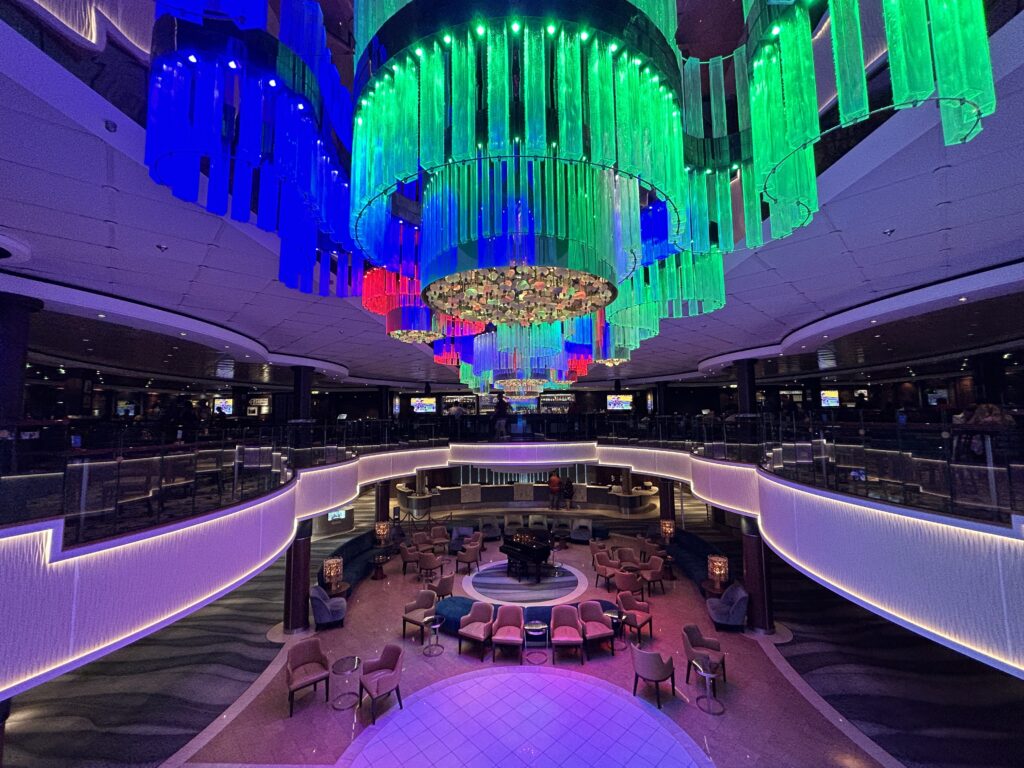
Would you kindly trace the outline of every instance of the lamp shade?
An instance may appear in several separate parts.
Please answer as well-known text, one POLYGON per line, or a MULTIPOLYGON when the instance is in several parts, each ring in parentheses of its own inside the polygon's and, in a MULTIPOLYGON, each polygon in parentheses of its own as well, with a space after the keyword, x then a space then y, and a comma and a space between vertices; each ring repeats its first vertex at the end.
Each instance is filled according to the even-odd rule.
POLYGON ((339 557, 325 559, 323 565, 323 572, 325 581, 329 583, 336 583, 342 579, 343 569, 343 558, 339 557))
POLYGON ((719 582, 728 580, 729 568, 728 558, 720 555, 708 555, 707 567, 708 577, 713 580, 719 582))
POLYGON ((665 540, 671 539, 674 535, 676 525, 674 520, 670 519, 664 519, 660 521, 660 525, 662 536, 665 540))
POLYGON ((391 524, 387 521, 379 521, 375 523, 375 532, 377 537, 382 540, 385 540, 389 538, 391 529, 391 524))

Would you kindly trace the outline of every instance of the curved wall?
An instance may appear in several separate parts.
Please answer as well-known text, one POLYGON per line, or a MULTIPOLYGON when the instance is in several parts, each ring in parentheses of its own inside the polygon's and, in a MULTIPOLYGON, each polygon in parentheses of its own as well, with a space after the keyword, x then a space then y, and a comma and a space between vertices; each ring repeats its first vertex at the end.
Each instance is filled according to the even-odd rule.
POLYGON ((591 461, 688 482, 697 496, 717 506, 758 518, 765 539, 776 552, 809 576, 880 615, 1024 679, 1024 529, 1020 517, 1012 530, 945 518, 803 488, 749 466, 709 460, 676 452, 636 447, 608 447, 587 443, 547 443, 527 445, 466 445, 369 455, 345 463, 302 471, 291 484, 262 499, 178 525, 62 552, 62 520, 0 529, 0 627, 0 699, 7 698, 169 624, 239 585, 271 563, 291 543, 296 522, 352 502, 362 485, 456 462, 550 466, 572 461, 591 461))

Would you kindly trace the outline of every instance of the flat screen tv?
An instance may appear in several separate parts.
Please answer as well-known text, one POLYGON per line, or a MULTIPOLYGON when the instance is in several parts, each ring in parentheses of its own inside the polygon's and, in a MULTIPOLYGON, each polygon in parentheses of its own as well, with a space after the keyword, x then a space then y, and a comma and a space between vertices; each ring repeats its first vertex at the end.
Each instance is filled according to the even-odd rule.
POLYGON ((214 411, 215 414, 218 408, 222 410, 225 415, 229 416, 233 415, 233 398, 214 398, 214 411))
POLYGON ((633 394, 609 394, 607 397, 607 403, 606 407, 608 411, 628 411, 632 410, 633 404, 633 394))
POLYGON ((839 407, 839 391, 834 389, 821 391, 821 407, 826 408, 839 407))
POLYGON ((412 397, 411 402, 412 408, 414 413, 436 413, 436 397, 412 397))

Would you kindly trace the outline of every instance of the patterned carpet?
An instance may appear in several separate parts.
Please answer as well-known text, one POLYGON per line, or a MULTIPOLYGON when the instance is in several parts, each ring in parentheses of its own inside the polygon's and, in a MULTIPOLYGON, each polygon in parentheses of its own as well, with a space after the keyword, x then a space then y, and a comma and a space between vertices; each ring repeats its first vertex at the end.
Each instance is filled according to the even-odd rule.
MULTIPOLYGON (((281 649, 266 639, 266 633, 283 618, 284 556, 262 573, 219 600, 164 629, 15 698, 7 725, 3 768, 150 768, 161 764, 205 728, 249 687, 281 649)), ((310 569, 314 571, 342 539, 336 537, 313 542, 310 569)), ((371 519, 374 499, 372 488, 356 501, 356 524, 371 519)))
MULTIPOLYGON (((535 577, 525 578, 521 581, 507 575, 507 561, 502 561, 485 567, 471 576, 471 588, 484 599, 497 603, 536 604, 562 600, 576 591, 581 584, 586 585, 586 579, 574 569, 559 568, 554 575, 544 576, 539 583, 535 581, 535 577)), ((463 588, 470 592, 469 586, 464 579, 463 588)))

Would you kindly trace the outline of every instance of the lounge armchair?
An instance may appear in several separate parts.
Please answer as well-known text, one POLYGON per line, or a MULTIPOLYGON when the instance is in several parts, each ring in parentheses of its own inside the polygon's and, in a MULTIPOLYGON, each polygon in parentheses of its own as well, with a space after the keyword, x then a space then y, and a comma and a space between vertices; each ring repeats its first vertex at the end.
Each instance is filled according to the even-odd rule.
POLYGON ((429 536, 432 547, 435 552, 440 547, 446 553, 451 537, 446 527, 441 525, 431 527, 429 536))
POLYGON ((361 707, 364 691, 369 695, 371 703, 371 717, 374 724, 376 720, 376 705, 377 701, 387 696, 394 690, 400 707, 404 709, 400 691, 400 682, 403 654, 403 650, 400 646, 392 644, 386 644, 379 659, 365 661, 364 670, 360 677, 359 692, 359 703, 361 707))
POLYGON ((672 656, 665 658, 655 651, 641 651, 638 646, 630 644, 630 649, 635 673, 633 691, 633 695, 636 695, 639 679, 655 684, 657 707, 661 710, 660 687, 660 682, 670 680, 670 693, 675 697, 674 666, 672 656))
MULTIPOLYGON (((683 626, 682 633, 684 652, 687 660, 686 677, 686 682, 689 683, 691 670, 695 666, 706 672, 712 672, 721 671, 723 681, 726 681, 725 654, 721 652, 720 642, 716 639, 704 637, 697 626, 692 624, 683 626)), ((715 679, 712 677, 712 690, 716 696, 715 679)))
POLYGON ((480 529, 484 541, 492 541, 501 539, 502 535, 499 523, 496 518, 481 518, 480 529))
POLYGON ((640 559, 635 549, 631 547, 621 547, 616 550, 615 555, 621 564, 619 569, 624 569, 627 565, 639 570, 640 566, 640 559))
POLYGON ((420 642, 423 643, 425 630, 435 614, 437 595, 428 589, 418 591, 416 600, 405 605, 403 617, 403 640, 406 636, 406 624, 412 624, 420 629, 420 642))
POLYGON ((461 654, 463 639, 479 643, 481 647, 481 662, 486 654, 486 643, 491 638, 492 630, 493 608, 490 604, 478 601, 473 603, 469 613, 461 618, 458 633, 459 640, 458 653, 461 654))
POLYGON ((586 543, 592 539, 592 521, 589 519, 577 519, 570 532, 570 541, 577 543, 586 543))
POLYGON ((318 636, 297 641, 288 651, 286 671, 289 700, 289 718, 293 713, 295 693, 302 688, 313 686, 315 691, 320 681, 325 681, 325 701, 329 701, 330 668, 318 636))
POLYGON ((640 557, 642 562, 646 562, 656 556, 665 558, 666 552, 660 545, 653 541, 647 540, 642 540, 639 545, 640 557))
POLYGON ((544 530, 548 530, 547 515, 530 514, 528 525, 530 529, 544 530))
POLYGON ((433 543, 431 542, 430 535, 426 532, 421 531, 413 533, 412 541, 415 548, 421 553, 433 551, 434 547, 433 543))
POLYGON ((664 595, 664 562, 663 558, 657 555, 653 555, 650 559, 641 569, 639 576, 643 583, 647 585, 647 593, 649 598, 652 593, 652 588, 654 584, 659 584, 664 595))
POLYGON ((616 589, 619 593, 626 592, 630 593, 636 596, 642 601, 644 597, 643 588, 643 583, 640 578, 639 574, 635 573, 619 571, 614 575, 613 580, 616 589))
POLYGON ((652 641, 653 639, 653 622, 649 603, 637 600, 631 592, 620 592, 617 597, 617 604, 623 615, 622 619, 624 627, 629 627, 635 634, 638 645, 642 645, 642 628, 647 625, 652 641))
POLYGON ((492 624, 492 645, 494 649, 493 657, 496 662, 498 646, 509 646, 519 648, 519 659, 521 664, 525 640, 524 621, 524 612, 522 606, 512 605, 502 605, 498 607, 496 618, 492 624))
POLYGON ((505 535, 524 527, 524 519, 522 515, 514 515, 506 514, 504 517, 504 531, 505 535))
POLYGON ((605 615, 600 602, 593 600, 582 602, 579 606, 579 615, 583 628, 583 634, 585 642, 600 642, 604 640, 609 640, 612 656, 615 652, 614 641, 615 634, 611 617, 605 615))
POLYGON ((720 598, 710 598, 705 602, 710 617, 718 629, 742 629, 746 623, 746 616, 749 596, 740 583, 736 582, 726 589, 720 598))
POLYGON ((589 540, 588 544, 589 544, 590 553, 592 558, 592 567, 596 568, 596 554, 600 552, 605 552, 607 555, 607 545, 596 541, 597 540, 589 540))
POLYGON ((577 608, 571 605, 555 605, 552 610, 551 625, 552 665, 556 661, 557 649, 565 647, 577 647, 579 650, 581 666, 584 664, 584 641, 583 628, 577 608))
POLYGON ((453 595, 454 577, 455 573, 450 573, 446 575, 442 575, 435 581, 428 583, 427 588, 435 593, 438 600, 448 597, 453 595))
POLYGON ((310 588, 310 600, 315 626, 317 630, 338 624, 344 627, 344 621, 347 611, 347 600, 342 596, 331 598, 325 590, 317 584, 310 588))
POLYGON ((406 575, 408 565, 413 564, 418 570, 418 565, 420 557, 420 551, 401 543, 399 547, 402 561, 402 569, 403 575, 406 575))
POLYGON ((420 554, 419 563, 419 572, 421 578, 434 578, 435 571, 440 576, 443 567, 443 563, 439 556, 431 552, 425 552, 420 554))
POLYGON ((611 582, 615 575, 620 573, 620 562, 616 560, 611 559, 607 552, 602 551, 596 553, 594 557, 595 561, 595 568, 598 579, 604 577, 607 591, 611 591, 611 582))
POLYGON ((466 564, 467 568, 467 576, 471 571, 473 566, 476 565, 479 567, 480 557, 480 544, 476 544, 467 547, 456 555, 456 573, 458 572, 460 564, 466 564))

